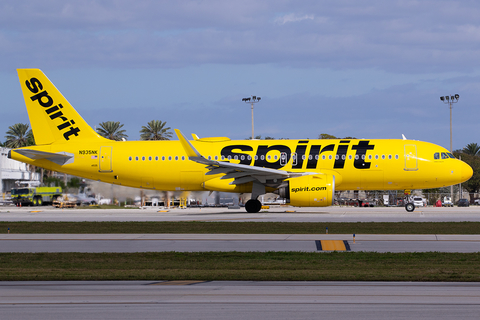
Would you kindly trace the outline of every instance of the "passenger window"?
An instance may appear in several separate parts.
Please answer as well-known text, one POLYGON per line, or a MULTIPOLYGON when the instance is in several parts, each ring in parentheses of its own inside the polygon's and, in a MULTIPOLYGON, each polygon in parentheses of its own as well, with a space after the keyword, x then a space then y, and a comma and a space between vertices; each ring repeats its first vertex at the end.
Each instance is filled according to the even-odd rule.
POLYGON ((391 160, 392 159, 392 155, 388 155, 388 159, 391 160))
POLYGON ((165 159, 165 156, 162 156, 162 161, 166 160, 165 159))
POLYGON ((150 155, 148 159, 149 159, 150 162, 152 159, 152 157, 150 155))
POLYGON ((332 155, 329 155, 329 160, 332 160, 332 155))
POLYGON ((446 153, 442 152, 441 155, 441 159, 448 159, 449 158, 446 153))
POLYGON ((173 159, 172 158, 170 155, 168 158, 169 161, 173 159))
POLYGON ((385 155, 382 155, 382 160, 385 160, 385 155))
POLYGON ((399 156, 397 155, 395 155, 395 159, 398 160, 399 158, 399 156))
POLYGON ((178 160, 178 156, 175 156, 175 160, 177 161, 178 160))
POLYGON ((185 156, 181 156, 183 157, 180 159, 185 160, 185 156))
POLYGON ((322 160, 325 160, 326 158, 326 156, 324 154, 322 157, 322 160))
POLYGON ((136 156, 135 159, 137 162, 139 160, 138 156, 136 156))
POLYGON ((434 153, 434 160, 436 160, 440 159, 440 154, 437 152, 438 153, 434 153))
POLYGON ((159 159, 158 155, 157 157, 156 155, 155 160, 158 161, 159 159))
POLYGON ((379 156, 377 155, 375 155, 375 159, 378 160, 379 158, 379 156))
POLYGON ((132 159, 131 155, 129 158, 129 161, 133 160, 132 159))
POLYGON ((370 160, 372 160, 372 155, 369 155, 368 158, 370 160))
POLYGON ((142 156, 142 161, 146 160, 145 159, 145 156, 142 156))

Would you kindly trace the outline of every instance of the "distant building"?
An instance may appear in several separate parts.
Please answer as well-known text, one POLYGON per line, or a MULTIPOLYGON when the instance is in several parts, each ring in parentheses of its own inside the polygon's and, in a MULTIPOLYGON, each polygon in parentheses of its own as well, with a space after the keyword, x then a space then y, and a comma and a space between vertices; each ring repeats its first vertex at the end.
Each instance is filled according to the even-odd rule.
POLYGON ((15 181, 40 181, 40 174, 38 173, 30 172, 29 165, 8 158, 8 153, 10 149, 0 147, 0 196, 4 193, 8 192, 15 187, 15 181))

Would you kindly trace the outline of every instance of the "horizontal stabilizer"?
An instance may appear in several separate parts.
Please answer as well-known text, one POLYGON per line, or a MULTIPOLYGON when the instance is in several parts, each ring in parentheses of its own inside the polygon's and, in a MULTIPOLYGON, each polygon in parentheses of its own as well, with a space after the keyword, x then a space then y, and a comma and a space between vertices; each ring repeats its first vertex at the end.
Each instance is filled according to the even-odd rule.
POLYGON ((45 159, 50 161, 59 165, 63 165, 73 163, 74 155, 66 152, 62 152, 54 153, 48 152, 29 149, 16 149, 14 151, 26 157, 34 160, 45 159))

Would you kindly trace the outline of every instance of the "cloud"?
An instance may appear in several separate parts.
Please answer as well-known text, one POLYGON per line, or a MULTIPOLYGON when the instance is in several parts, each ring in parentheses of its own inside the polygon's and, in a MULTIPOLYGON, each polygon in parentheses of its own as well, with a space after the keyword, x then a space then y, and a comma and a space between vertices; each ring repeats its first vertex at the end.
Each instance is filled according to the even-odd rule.
POLYGON ((287 23, 303 21, 304 20, 312 20, 314 19, 314 15, 313 14, 309 15, 300 15, 293 13, 292 13, 279 17, 277 17, 274 21, 275 23, 283 25, 287 23))
POLYGON ((2 55, 0 70, 7 70, 13 65, 33 65, 54 68, 70 67, 145 68, 173 68, 212 63, 244 65, 268 63, 297 68, 318 67, 340 69, 375 68, 392 72, 413 73, 454 71, 461 70, 465 72, 479 67, 477 58, 480 53, 479 21, 480 3, 444 0, 408 1, 383 1, 379 0, 361 1, 256 1, 154 1, 140 0, 133 2, 125 0, 111 1, 80 1, 54 0, 38 2, 33 0, 17 1, 5 0, 0 5, 0 48, 2 55))

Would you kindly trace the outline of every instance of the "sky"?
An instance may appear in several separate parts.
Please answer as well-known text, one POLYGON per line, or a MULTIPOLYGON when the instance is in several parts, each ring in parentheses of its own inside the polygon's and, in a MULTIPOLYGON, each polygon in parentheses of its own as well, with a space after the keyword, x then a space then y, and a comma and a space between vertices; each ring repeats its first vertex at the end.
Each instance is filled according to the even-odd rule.
POLYGON ((141 127, 151 120, 166 121, 168 127, 180 129, 187 137, 194 133, 201 137, 226 136, 232 139, 245 139, 251 137, 251 108, 241 99, 254 95, 262 97, 254 108, 255 135, 294 139, 317 138, 322 132, 341 137, 351 136, 364 139, 398 139, 404 135, 410 139, 432 142, 447 148, 450 144, 449 107, 440 100, 440 96, 459 94, 461 98, 453 106, 453 149, 461 149, 469 143, 480 143, 478 132, 480 89, 480 1, 409 1, 359 0, 253 1, 155 1, 137 0, 133 1, 3 0, 0 4, 0 141, 10 125, 29 122, 16 72, 16 68, 38 68, 43 71, 89 124, 93 127, 104 121, 121 121, 130 140, 139 140, 141 127))

